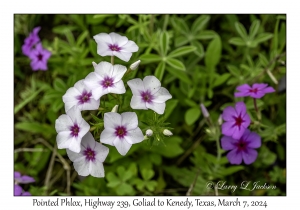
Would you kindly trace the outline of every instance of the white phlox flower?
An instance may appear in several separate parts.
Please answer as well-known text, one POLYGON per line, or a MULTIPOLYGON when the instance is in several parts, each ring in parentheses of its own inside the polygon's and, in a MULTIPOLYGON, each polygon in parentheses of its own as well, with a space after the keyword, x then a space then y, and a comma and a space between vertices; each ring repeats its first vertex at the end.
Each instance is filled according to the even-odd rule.
POLYGON ((79 80, 79 81, 75 83, 74 87, 69 88, 66 93, 62 97, 65 104, 65 110, 66 112, 71 108, 74 106, 78 107, 80 111, 87 110, 95 110, 99 109, 100 99, 96 100, 92 97, 92 91, 84 84, 83 80, 79 80))
POLYGON ((137 52, 139 48, 138 47, 134 41, 128 40, 127 36, 122 36, 116 33, 112 32, 109 34, 105 33, 101 33, 96 35, 93 37, 95 40, 97 44, 97 53, 101 56, 115 56, 126 62, 128 62, 129 61, 131 57, 133 52, 137 52))
POLYGON ((55 122, 55 128, 57 133, 58 133, 56 138, 58 149, 63 149, 65 148, 77 153, 80 152, 80 144, 83 136, 89 131, 90 127, 90 125, 82 118, 81 113, 77 106, 73 106, 72 108, 68 110, 66 114, 61 115, 55 122))
POLYGON ((132 112, 125 112, 121 114, 111 112, 104 114, 104 129, 100 136, 100 141, 105 144, 112 145, 110 146, 115 146, 119 153, 124 156, 129 150, 133 144, 141 142, 144 138, 143 134, 141 130, 138 126, 138 119, 136 113, 132 112))
POLYGON ((119 65, 113 65, 110 63, 103 61, 105 62, 101 62, 97 65, 95 65, 95 71, 88 74, 84 80, 84 84, 92 91, 92 95, 95 100, 99 100, 101 96, 110 93, 122 94, 126 92, 123 81, 121 80, 127 69, 125 66, 119 65))
POLYGON ((79 153, 76 153, 68 149, 67 150, 67 154, 70 159, 73 163, 75 169, 80 176, 86 176, 90 175, 94 177, 104 177, 105 175, 104 166, 103 168, 103 163, 107 156, 109 152, 109 149, 96 141, 90 132, 88 132, 83 138, 81 142, 80 147, 81 149, 79 153))
POLYGON ((160 81, 154 76, 147 76, 142 80, 138 78, 137 79, 133 79, 127 82, 128 86, 130 87, 133 94, 130 104, 130 106, 134 109, 145 109, 143 110, 151 109, 157 113, 159 114, 163 114, 166 106, 165 101, 166 101, 172 98, 171 94, 169 92, 166 88, 162 87, 160 81))

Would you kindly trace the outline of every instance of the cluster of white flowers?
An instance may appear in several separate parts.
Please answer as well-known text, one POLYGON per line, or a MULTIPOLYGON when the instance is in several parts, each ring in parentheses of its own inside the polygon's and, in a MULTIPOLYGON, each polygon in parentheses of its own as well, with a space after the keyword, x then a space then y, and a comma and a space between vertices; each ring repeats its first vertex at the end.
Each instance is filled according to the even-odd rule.
MULTIPOLYGON (((118 106, 116 105, 112 111, 104 114, 104 129, 100 136, 100 143, 95 141, 93 136, 89 131, 91 126, 81 117, 81 111, 86 110, 97 110, 100 105, 100 97, 109 93, 120 94, 124 94, 126 91, 122 78, 127 71, 127 67, 118 64, 114 65, 107 62, 101 62, 97 65, 94 61, 93 64, 95 71, 88 74, 86 78, 75 83, 74 87, 69 88, 63 96, 66 114, 61 115, 55 122, 55 128, 58 134, 56 138, 57 144, 59 149, 67 149, 67 154, 79 175, 84 176, 91 175, 95 177, 104 177, 104 170, 103 163, 109 153, 109 149, 101 144, 107 144, 116 147, 117 151, 122 155, 126 155, 132 145, 140 142, 144 140, 144 136, 141 130, 138 126, 138 118, 135 112, 125 112, 121 114, 117 113, 118 106)), ((163 114, 166 106, 165 102, 172 97, 166 88, 162 88, 159 80, 154 76, 146 76, 143 80, 136 78, 127 82, 133 94, 130 104, 131 108, 136 109, 151 109, 159 114, 163 114)), ((101 33, 93 37, 97 43, 97 53, 102 56, 115 56, 127 62, 131 57, 133 52, 138 51, 138 47, 135 42, 128 40, 128 38, 112 32, 111 34, 101 33)), ((141 61, 137 61, 130 66, 130 70, 135 70, 141 61)))

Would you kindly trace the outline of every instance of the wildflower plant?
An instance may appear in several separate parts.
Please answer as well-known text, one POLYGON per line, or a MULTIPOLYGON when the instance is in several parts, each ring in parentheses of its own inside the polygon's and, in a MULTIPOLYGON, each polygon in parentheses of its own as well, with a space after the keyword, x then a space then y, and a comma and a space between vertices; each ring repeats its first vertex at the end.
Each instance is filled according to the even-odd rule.
POLYGON ((95 71, 90 73, 85 77, 86 78, 75 83, 74 87, 70 87, 62 97, 65 107, 66 114, 61 115, 56 121, 55 128, 58 134, 56 140, 59 149, 67 149, 68 156, 73 163, 75 169, 79 175, 84 176, 90 175, 96 177, 105 177, 103 163, 109 153, 109 149, 101 144, 113 145, 119 153, 123 156, 127 154, 133 144, 141 143, 143 140, 147 140, 154 132, 157 141, 162 141, 165 136, 171 136, 172 132, 164 127, 162 121, 157 119, 157 114, 163 115, 166 106, 165 102, 173 97, 166 88, 162 87, 160 82, 154 75, 147 76, 142 80, 138 78, 132 79, 127 82, 133 94, 130 104, 131 109, 152 109, 155 117, 144 134, 139 127, 138 115, 134 112, 121 112, 117 105, 109 112, 102 112, 102 120, 99 116, 91 115, 99 123, 95 124, 91 123, 92 126, 96 126, 98 132, 100 131, 100 143, 94 140, 99 137, 95 137, 89 132, 90 126, 81 115, 81 111, 88 110, 103 110, 100 103, 104 95, 111 94, 116 97, 126 92, 126 88, 122 79, 125 74, 137 69, 140 61, 135 62, 128 68, 119 64, 114 64, 114 56, 128 62, 133 52, 138 51, 138 46, 126 37, 113 32, 109 34, 103 33, 95 35, 94 38, 97 44, 97 53, 102 56, 111 56, 112 63, 102 61, 99 63, 92 62, 95 71))

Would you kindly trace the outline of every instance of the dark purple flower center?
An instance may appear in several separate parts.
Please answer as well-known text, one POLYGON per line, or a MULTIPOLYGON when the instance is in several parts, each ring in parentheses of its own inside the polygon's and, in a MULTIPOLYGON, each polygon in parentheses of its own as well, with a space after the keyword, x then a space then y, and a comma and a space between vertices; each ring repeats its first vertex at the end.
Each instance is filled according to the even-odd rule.
POLYGON ((41 61, 42 61, 43 57, 43 56, 40 52, 37 56, 38 60, 41 61))
POLYGON ((81 95, 80 95, 76 97, 79 101, 79 104, 83 104, 89 102, 92 95, 92 93, 90 92, 86 92, 88 91, 84 90, 81 95))
POLYGON ((256 88, 252 89, 250 89, 249 92, 252 92, 256 94, 258 91, 258 89, 256 88))
POLYGON ((153 96, 149 90, 146 91, 142 92, 141 91, 141 96, 143 101, 149 103, 151 103, 154 97, 153 96))
POLYGON ((95 159, 95 151, 88 147, 85 151, 84 149, 84 152, 83 152, 85 156, 87 161, 94 161, 95 159))
POLYGON ((242 118, 240 114, 238 117, 234 117, 235 121, 235 126, 239 126, 240 127, 243 122, 245 122, 242 118))
POLYGON ((73 136, 77 137, 79 132, 80 132, 80 129, 78 125, 76 124, 74 124, 70 129, 72 137, 75 137, 73 136))
POLYGON ((238 151, 245 151, 247 149, 248 143, 246 142, 242 139, 234 145, 237 147, 238 151))
POLYGON ((126 137, 127 132, 125 127, 123 126, 118 126, 115 130, 115 135, 122 139, 122 137, 123 139, 125 135, 126 137))
POLYGON ((101 85, 105 88, 112 87, 113 85, 113 78, 107 77, 105 77, 103 81, 102 80, 101 85))
POLYGON ((110 44, 109 47, 109 48, 111 51, 115 51, 119 52, 121 49, 118 45, 114 44, 110 44))

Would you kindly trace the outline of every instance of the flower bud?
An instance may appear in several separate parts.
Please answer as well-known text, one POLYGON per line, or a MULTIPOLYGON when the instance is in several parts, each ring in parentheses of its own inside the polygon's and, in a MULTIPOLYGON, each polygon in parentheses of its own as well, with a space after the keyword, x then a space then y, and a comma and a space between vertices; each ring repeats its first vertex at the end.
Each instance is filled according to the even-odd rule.
POLYGON ((221 114, 218 119, 218 124, 221 125, 222 125, 223 121, 222 116, 221 114))
POLYGON ((170 130, 166 129, 164 129, 163 134, 167 136, 172 136, 173 134, 170 130))
POLYGON ((205 105, 201 103, 200 105, 201 109, 202 112, 204 117, 207 118, 209 117, 209 114, 205 106, 203 106, 205 105))
POLYGON ((94 68, 96 68, 97 65, 98 64, 93 61, 92 63, 94 68))
POLYGON ((153 131, 151 129, 147 129, 146 132, 147 137, 148 136, 152 136, 153 135, 153 131))
POLYGON ((117 112, 118 110, 118 105, 115 105, 111 111, 112 112, 117 112))
POLYGON ((138 67, 140 63, 140 60, 137 61, 130 65, 130 69, 132 70, 136 70, 138 67))

